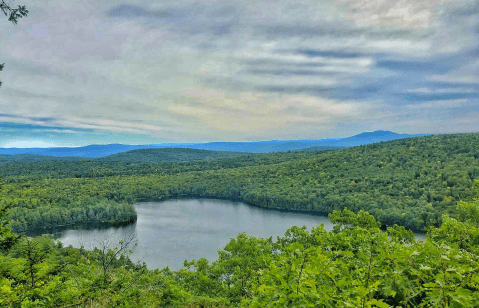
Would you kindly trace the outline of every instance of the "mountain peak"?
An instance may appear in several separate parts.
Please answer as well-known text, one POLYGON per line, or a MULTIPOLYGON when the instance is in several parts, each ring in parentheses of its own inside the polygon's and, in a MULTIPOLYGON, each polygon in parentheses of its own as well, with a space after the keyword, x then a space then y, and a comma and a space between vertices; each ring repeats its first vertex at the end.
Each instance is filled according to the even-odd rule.
POLYGON ((374 136, 378 137, 383 136, 400 135, 402 135, 394 132, 381 130, 376 130, 378 131, 368 132, 364 132, 357 135, 351 137, 372 137, 374 136))

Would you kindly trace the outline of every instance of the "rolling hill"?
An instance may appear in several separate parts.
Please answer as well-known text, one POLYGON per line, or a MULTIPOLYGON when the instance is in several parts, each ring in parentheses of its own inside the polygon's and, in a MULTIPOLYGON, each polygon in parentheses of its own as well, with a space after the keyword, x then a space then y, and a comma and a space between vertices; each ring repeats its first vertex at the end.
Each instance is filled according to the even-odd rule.
POLYGON ((158 144, 136 145, 110 144, 104 145, 92 145, 81 147, 35 148, 0 148, 0 155, 34 154, 61 157, 72 157, 95 158, 138 149, 159 148, 188 148, 201 150, 256 153, 266 153, 292 151, 319 146, 336 148, 341 147, 348 147, 412 137, 423 136, 423 135, 400 134, 387 131, 376 131, 374 132, 368 132, 345 138, 331 138, 316 140, 279 140, 252 142, 221 142, 199 143, 172 143, 158 144))
POLYGON ((171 161, 151 162, 99 161, 73 161, 13 164, 3 165, 0 170, 5 182, 3 193, 0 199, 16 205, 12 213, 15 230, 23 230, 29 226, 44 225, 46 219, 55 213, 55 224, 63 224, 62 220, 98 220, 104 210, 111 214, 111 209, 124 202, 163 200, 170 198, 218 198, 240 201, 253 205, 268 208, 328 213, 346 207, 354 211, 364 210, 369 212, 385 225, 399 224, 413 230, 423 230, 426 226, 440 226, 442 213, 453 214, 453 209, 459 200, 470 201, 475 194, 472 187, 473 181, 479 179, 479 134, 438 135, 395 140, 331 151, 316 152, 308 151, 255 154, 185 162, 171 161), (71 211, 84 213, 73 219, 71 211))
POLYGON ((71 161, 77 161, 82 160, 85 158, 78 157, 72 156, 74 157, 61 157, 45 155, 35 154, 20 154, 12 155, 0 154, 0 164, 5 163, 23 163, 44 162, 48 162, 71 161))
POLYGON ((138 149, 120 153, 110 155, 94 159, 97 161, 111 161, 146 162, 169 162, 174 161, 183 162, 203 160, 208 160, 226 157, 234 157, 244 155, 246 153, 238 152, 231 152, 215 151, 184 148, 159 148, 153 149, 138 149))

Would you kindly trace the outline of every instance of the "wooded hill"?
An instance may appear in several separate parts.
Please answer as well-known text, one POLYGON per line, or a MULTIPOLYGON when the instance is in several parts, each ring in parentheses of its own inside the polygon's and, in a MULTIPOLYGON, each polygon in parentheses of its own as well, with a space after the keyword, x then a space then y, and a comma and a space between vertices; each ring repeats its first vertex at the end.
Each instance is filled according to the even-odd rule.
POLYGON ((335 307, 479 307, 479 198, 474 198, 479 192, 479 133, 413 138, 329 152, 296 152, 242 156, 204 161, 135 163, 127 162, 51 162, 2 165, 5 184, 1 188, 0 225, 0 307, 9 307, 316 307, 320 308, 335 307), (93 251, 66 247, 48 237, 35 238, 19 237, 10 231, 4 205, 12 204, 12 226, 18 231, 84 222, 114 223, 134 219, 135 213, 131 203, 136 200, 154 200, 186 196, 203 196, 242 200, 258 206, 333 211, 329 218, 335 226, 329 233, 321 225, 311 230, 292 226, 283 237, 262 239, 240 234, 218 252, 218 260, 211 262, 205 259, 186 261, 179 271, 164 269, 149 270, 144 263, 133 264, 128 258, 129 251, 134 248, 135 238, 130 236, 117 243, 106 241, 93 251), (423 226, 430 225, 425 242, 416 242, 412 233, 399 226, 384 228, 384 224, 393 224, 395 218, 404 225, 423 226), (361 207, 369 209, 382 223, 366 212, 361 207), (336 211, 346 205, 352 210, 336 211))
POLYGON ((9 164, 14 163, 19 163, 42 162, 47 162, 70 161, 77 161, 82 160, 82 158, 76 157, 60 157, 44 155, 34 154, 22 154, 10 155, 0 154, 0 164, 7 163, 9 164))
POLYGON ((178 162, 189 161, 206 160, 224 157, 233 157, 243 155, 246 153, 238 152, 212 151, 205 150, 174 148, 162 148, 160 149, 153 148, 149 149, 138 149, 105 156, 96 158, 90 158, 69 156, 61 157, 45 155, 32 154, 0 155, 0 163, 32 163, 49 162, 72 161, 116 161, 139 162, 144 162, 153 161, 157 162, 164 161, 180 161, 178 162))
POLYGON ((330 213, 336 209, 366 210, 385 225, 399 224, 413 230, 423 230, 428 226, 440 226, 442 213, 451 213, 454 206, 459 200, 471 200, 474 194, 472 188, 473 180, 479 178, 479 134, 458 134, 420 137, 392 141, 327 152, 294 152, 259 154, 192 162, 144 162, 140 163, 124 162, 62 162, 11 164, 1 165, 5 186, 0 197, 3 201, 15 205, 11 215, 13 230, 20 231, 89 222, 105 222, 116 223, 135 219, 135 213, 131 204, 135 201, 165 200, 169 198, 198 197, 220 198, 242 201, 260 207, 330 213))
POLYGON ((255 153, 266 153, 292 151, 316 146, 333 147, 348 147, 398 139, 414 137, 423 135, 400 134, 388 131, 376 131, 372 132, 366 132, 345 138, 338 138, 295 140, 278 140, 247 142, 221 142, 199 143, 172 143, 156 144, 134 145, 112 144, 98 144, 79 147, 28 148, 0 148, 0 155, 31 154, 60 157, 96 158, 137 149, 162 148, 182 148, 197 149, 215 151, 221 151, 255 153))
POLYGON ((192 149, 168 148, 162 149, 139 149, 110 155, 96 159, 96 161, 114 161, 137 162, 151 162, 176 161, 181 162, 203 160, 209 160, 217 158, 230 157, 234 157, 244 155, 244 153, 238 152, 215 151, 192 149))

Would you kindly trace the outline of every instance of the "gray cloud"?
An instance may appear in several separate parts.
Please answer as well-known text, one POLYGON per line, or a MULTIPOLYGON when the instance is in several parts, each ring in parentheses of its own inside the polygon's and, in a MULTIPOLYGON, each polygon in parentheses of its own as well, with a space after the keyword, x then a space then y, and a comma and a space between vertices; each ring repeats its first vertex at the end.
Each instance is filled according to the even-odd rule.
POLYGON ((310 57, 316 57, 337 58, 355 58, 367 56, 365 54, 361 53, 350 53, 339 50, 333 51, 326 51, 307 49, 301 49, 296 51, 300 54, 303 54, 310 57))
POLYGON ((107 12, 107 16, 111 17, 130 18, 152 18, 157 19, 168 18, 172 18, 176 16, 174 13, 167 10, 159 10, 155 11, 146 9, 142 7, 135 5, 131 5, 125 4, 116 7, 112 9, 107 12))
MULTIPOLYGON (((370 1, 272 1, 233 0, 228 2, 210 1, 126 1, 120 4, 94 1, 72 1, 67 4, 58 0, 41 3, 28 0, 24 3, 32 13, 16 26, 1 23, 0 49, 5 52, 0 61, 7 63, 0 79, 5 83, 0 90, 0 118, 12 122, 144 135, 160 140, 191 141, 302 138, 342 136, 370 129, 389 129, 407 132, 434 132, 434 125, 450 120, 456 123, 455 130, 477 129, 477 124, 471 124, 470 112, 476 110, 479 80, 479 6, 477 1, 458 0, 453 3, 436 0, 418 2, 410 0, 395 2, 380 0, 373 6, 370 1)), ((452 125, 441 125, 441 129, 453 129, 452 125)))
POLYGON ((338 72, 325 72, 310 70, 278 70, 256 69, 249 69, 246 71, 248 74, 259 75, 273 75, 278 76, 297 75, 304 76, 325 75, 331 75, 338 74, 338 72))

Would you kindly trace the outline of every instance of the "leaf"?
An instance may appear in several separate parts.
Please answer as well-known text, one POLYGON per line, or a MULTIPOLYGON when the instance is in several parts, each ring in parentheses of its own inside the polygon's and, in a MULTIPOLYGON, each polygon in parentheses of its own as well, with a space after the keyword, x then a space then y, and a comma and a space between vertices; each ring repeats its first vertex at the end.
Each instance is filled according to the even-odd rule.
POLYGON ((429 288, 435 288, 439 285, 438 284, 433 282, 430 282, 423 284, 424 287, 429 288))
POLYGON ((288 247, 288 250, 292 251, 299 250, 303 251, 304 250, 304 246, 300 243, 296 242, 292 244, 291 243, 288 247))
POLYGON ((386 303, 385 303, 381 300, 372 299, 367 302, 368 305, 373 305, 380 308, 389 308, 390 306, 386 303))

